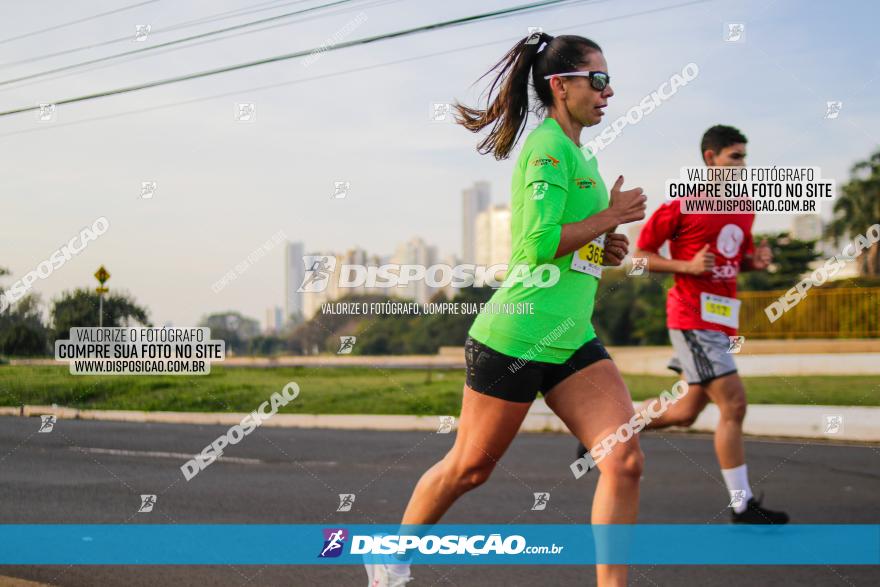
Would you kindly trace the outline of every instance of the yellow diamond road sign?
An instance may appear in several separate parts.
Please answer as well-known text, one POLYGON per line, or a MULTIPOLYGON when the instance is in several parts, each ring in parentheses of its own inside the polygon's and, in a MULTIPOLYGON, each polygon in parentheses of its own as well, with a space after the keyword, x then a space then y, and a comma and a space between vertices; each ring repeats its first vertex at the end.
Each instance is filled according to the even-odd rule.
POLYGON ((94 275, 99 282, 103 285, 110 277, 110 275, 103 265, 98 268, 94 275))

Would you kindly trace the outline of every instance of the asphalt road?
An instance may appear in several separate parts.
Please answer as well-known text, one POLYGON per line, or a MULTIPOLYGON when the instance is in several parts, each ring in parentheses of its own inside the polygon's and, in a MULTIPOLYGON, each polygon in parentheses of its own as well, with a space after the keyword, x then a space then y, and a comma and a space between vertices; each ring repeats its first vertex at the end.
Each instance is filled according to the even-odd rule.
MULTIPOLYGON (((186 483, 179 469, 184 460, 227 430, 223 427, 58 420, 52 433, 37 433, 39 419, 0 417, 0 523, 397 523, 417 477, 449 449, 454 436, 420 432, 380 432, 262 428, 225 453, 233 460, 215 463, 186 483), (159 495, 153 513, 137 513, 141 494, 159 495), (356 494, 351 512, 336 512, 340 493, 356 494)), ((751 483, 768 507, 786 509, 796 523, 880 523, 880 447, 770 440, 747 443, 751 483)), ((446 523, 586 523, 597 474, 574 480, 568 469, 576 443, 570 436, 551 434, 520 434, 487 484, 460 499, 442 521, 446 523), (545 511, 531 511, 535 491, 551 491, 550 505, 545 511)), ((727 518, 726 497, 709 436, 649 433, 641 438, 648 459, 642 485, 641 523, 723 523, 727 518)), ((367 582, 363 567, 267 566, 88 566, 0 566, 0 575, 54 585, 196 586, 209 585, 283 585, 362 586, 367 582)), ((728 586, 880 585, 878 567, 818 566, 795 567, 641 566, 632 568, 630 584, 656 586, 728 586)), ((594 568, 582 566, 415 566, 413 587, 435 585, 494 586, 595 585, 594 568)))

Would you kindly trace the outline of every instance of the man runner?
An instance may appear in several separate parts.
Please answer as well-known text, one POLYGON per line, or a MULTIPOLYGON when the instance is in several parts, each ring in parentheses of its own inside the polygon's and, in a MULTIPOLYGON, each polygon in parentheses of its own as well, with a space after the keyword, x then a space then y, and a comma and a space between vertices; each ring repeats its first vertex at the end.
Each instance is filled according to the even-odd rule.
MULTIPOLYGON (((689 392, 658 418, 651 420, 646 429, 691 425, 710 400, 716 403, 721 414, 715 433, 715 449, 725 484, 730 493, 733 523, 784 524, 789 519, 787 514, 765 509, 753 495, 748 480, 742 429, 747 404, 744 386, 729 350, 737 331, 740 302, 736 298, 736 279, 740 270, 765 270, 772 261, 772 253, 764 240, 755 250, 751 232, 755 213, 722 214, 694 213, 682 214, 680 201, 666 202, 650 217, 641 231, 634 256, 648 259, 648 269, 653 272, 674 273, 675 284, 667 294, 667 324, 675 355, 668 367, 682 374, 689 386, 689 392), (658 251, 667 240, 671 259, 661 256, 658 251)), ((701 152, 706 166, 745 166, 747 139, 738 129, 719 124, 707 130, 702 139, 701 152)), ((648 408, 657 398, 644 401, 640 409, 648 408)))

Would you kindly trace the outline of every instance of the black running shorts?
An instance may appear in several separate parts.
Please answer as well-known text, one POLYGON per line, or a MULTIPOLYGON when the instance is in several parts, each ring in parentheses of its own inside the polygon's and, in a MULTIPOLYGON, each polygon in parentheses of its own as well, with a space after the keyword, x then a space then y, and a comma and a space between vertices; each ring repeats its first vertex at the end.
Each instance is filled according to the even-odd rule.
POLYGON ((533 402, 540 390, 545 395, 557 384, 574 373, 600 360, 611 358, 598 338, 594 338, 580 347, 562 365, 539 361, 525 361, 499 352, 483 344, 469 336, 465 343, 465 355, 467 368, 466 379, 467 386, 478 392, 508 401, 528 403, 533 402))

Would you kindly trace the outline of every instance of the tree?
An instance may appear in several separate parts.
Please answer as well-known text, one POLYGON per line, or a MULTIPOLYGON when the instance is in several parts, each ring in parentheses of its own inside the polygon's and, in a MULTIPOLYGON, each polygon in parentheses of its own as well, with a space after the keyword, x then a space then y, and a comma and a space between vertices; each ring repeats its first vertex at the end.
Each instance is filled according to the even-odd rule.
MULTIPOLYGON (((463 346, 469 329, 476 316, 470 313, 437 313, 428 315, 406 316, 380 316, 360 323, 354 353, 368 355, 395 354, 436 354, 441 346, 463 346)), ((488 301, 496 290, 489 287, 470 287, 460 289, 450 302, 455 303, 483 303, 488 301)), ((447 301, 442 292, 438 292, 428 302, 433 303, 441 303, 447 301)))
POLYGON ((246 351, 249 355, 270 356, 278 354, 284 349, 285 340, 280 337, 272 335, 259 335, 249 340, 247 344, 246 351))
POLYGON ((670 278, 662 275, 654 275, 628 276, 625 271, 617 269, 605 269, 599 283, 593 314, 593 324, 600 339, 607 345, 631 345, 664 344, 668 341, 665 314, 666 290, 671 284, 670 278))
POLYGON ((810 264, 821 256, 815 251, 816 240, 800 240, 792 238, 787 232, 773 234, 755 235, 754 240, 757 244, 766 238, 774 256, 773 263, 767 271, 742 271, 738 278, 738 286, 740 290, 749 291, 787 290, 800 280, 802 275, 810 271, 810 264))
MULTIPOLYGON (((63 292, 60 297, 54 300, 50 313, 56 339, 69 339, 69 332, 71 327, 99 327, 99 295, 91 290, 83 288, 79 288, 71 292, 63 292)), ((148 309, 138 305, 127 293, 113 293, 106 296, 103 302, 103 316, 102 325, 107 327, 128 326, 133 323, 145 326, 152 326, 148 318, 148 309)))
POLYGON ((211 340, 225 340, 227 352, 232 351, 238 353, 247 352, 250 341, 260 335, 259 321, 244 316, 238 312, 222 312, 209 315, 199 322, 199 326, 210 328, 211 340))
MULTIPOLYGON (((842 188, 834 205, 834 218, 827 228, 827 234, 838 241, 842 238, 851 238, 865 233, 869 227, 880 222, 880 149, 866 160, 856 163, 851 169, 851 179, 842 188)), ((880 244, 875 243, 856 259, 858 269, 861 275, 869 277, 880 277, 880 244)))
POLYGON ((41 316, 39 295, 33 293, 29 293, 5 309, 0 309, 0 354, 20 356, 31 356, 44 355, 49 352, 49 334, 41 316))

